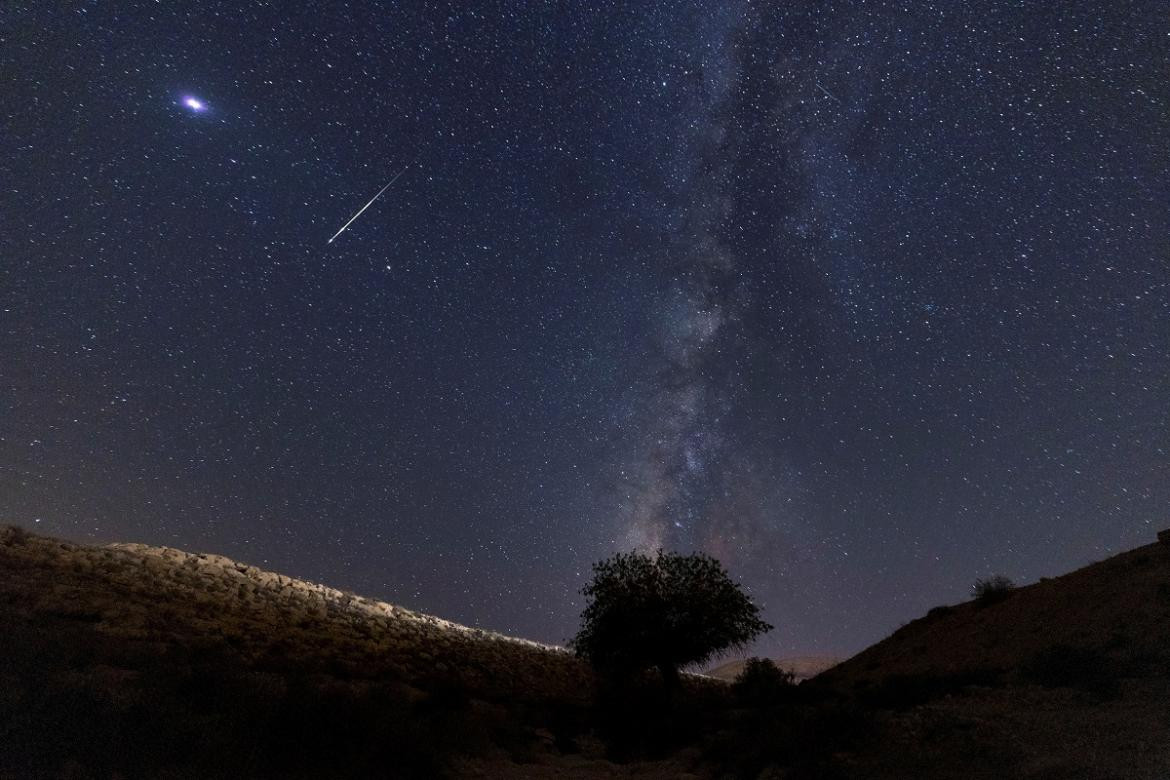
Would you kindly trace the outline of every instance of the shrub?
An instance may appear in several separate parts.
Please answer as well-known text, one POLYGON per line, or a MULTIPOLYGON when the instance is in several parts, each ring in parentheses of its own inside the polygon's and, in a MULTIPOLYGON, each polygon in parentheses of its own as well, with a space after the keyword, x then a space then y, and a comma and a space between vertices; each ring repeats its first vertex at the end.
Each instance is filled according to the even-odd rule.
POLYGON ((751 705, 765 705, 778 702, 793 691, 796 686, 794 674, 777 666, 771 659, 752 658, 747 660, 743 669, 737 676, 733 684, 733 690, 739 700, 751 705))
POLYGON ((627 676, 656 666, 668 688, 678 687, 678 667, 707 661, 726 648, 740 647, 772 627, 759 618, 759 609, 714 558, 700 554, 686 555, 660 552, 655 557, 637 553, 621 554, 593 565, 593 579, 582 591, 587 600, 580 630, 570 643, 575 652, 603 672, 615 676, 627 676))
POLYGON ((1016 587, 1011 579, 1002 575, 994 575, 985 579, 976 579, 971 591, 976 602, 981 605, 987 605, 1004 600, 1016 587))

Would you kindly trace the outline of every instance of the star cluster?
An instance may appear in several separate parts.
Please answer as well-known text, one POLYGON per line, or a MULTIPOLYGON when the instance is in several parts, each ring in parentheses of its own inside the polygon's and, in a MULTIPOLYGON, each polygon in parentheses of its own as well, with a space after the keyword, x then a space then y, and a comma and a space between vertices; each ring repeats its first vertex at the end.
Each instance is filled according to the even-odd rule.
POLYGON ((1025 582, 1143 543, 1170 523, 1170 93, 1165 76, 1170 19, 1152 3, 661 2, 570 6, 506 3, 76 4, 10 3, 0 33, 5 148, 0 167, 0 520, 86 541, 130 540, 217 552, 476 625, 559 643, 573 633, 590 562, 629 547, 710 551, 748 585, 776 629, 760 653, 851 653, 936 604, 963 599, 973 578, 999 572, 1025 582), (332 243, 327 240, 402 168, 402 176, 332 243))

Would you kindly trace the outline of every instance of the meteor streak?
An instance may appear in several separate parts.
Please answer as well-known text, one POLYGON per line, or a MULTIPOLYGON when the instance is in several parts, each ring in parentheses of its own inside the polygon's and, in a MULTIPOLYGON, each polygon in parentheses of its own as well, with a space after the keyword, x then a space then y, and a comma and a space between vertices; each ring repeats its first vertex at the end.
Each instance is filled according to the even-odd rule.
POLYGON ((380 190, 337 231, 326 243, 331 243, 343 232, 391 186, 413 163, 408 164, 391 178, 389 182, 380 190))
POLYGON ((831 99, 836 102, 840 105, 841 101, 834 95, 822 86, 819 82, 815 82, 815 86, 822 92, 831 99))

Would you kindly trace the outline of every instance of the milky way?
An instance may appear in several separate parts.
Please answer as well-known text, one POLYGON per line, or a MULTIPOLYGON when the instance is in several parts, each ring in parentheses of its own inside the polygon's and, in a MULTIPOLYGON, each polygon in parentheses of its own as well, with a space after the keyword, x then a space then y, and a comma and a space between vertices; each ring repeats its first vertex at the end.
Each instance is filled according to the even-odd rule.
POLYGON ((714 553, 749 587, 777 628, 757 649, 766 653, 850 653, 938 604, 964 599, 974 578, 997 572, 1027 582, 1148 541, 1170 522, 1170 166, 1169 21, 1160 3, 649 3, 554 9, 505 4, 332 4, 315 9, 247 3, 85 5, 7 4, 0 36, 5 152, 0 161, 0 520, 75 539, 137 541, 217 552, 471 624, 558 642, 573 634, 589 563, 618 550, 666 548, 714 553), (326 238, 415 154, 391 209, 384 197, 333 244, 326 238))
POLYGON ((633 548, 652 551, 664 547, 694 548, 703 523, 710 522, 711 492, 720 481, 712 476, 724 454, 721 420, 726 410, 731 376, 713 374, 712 358, 721 348, 736 317, 735 282, 737 258, 720 233, 729 217, 732 159, 727 137, 728 101, 737 82, 736 37, 749 21, 742 5, 728 4, 719 19, 707 20, 703 27, 705 39, 682 46, 702 53, 686 69, 696 77, 689 104, 682 113, 688 120, 674 141, 669 180, 669 229, 654 260, 659 264, 661 288, 651 308, 648 323, 654 373, 633 392, 639 431, 622 474, 626 495, 620 509, 628 528, 624 541, 633 548))

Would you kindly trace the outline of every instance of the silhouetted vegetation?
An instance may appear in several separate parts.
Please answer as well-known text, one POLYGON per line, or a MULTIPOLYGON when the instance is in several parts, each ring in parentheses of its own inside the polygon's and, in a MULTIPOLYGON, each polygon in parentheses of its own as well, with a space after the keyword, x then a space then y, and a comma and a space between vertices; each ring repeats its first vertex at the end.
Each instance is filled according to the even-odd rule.
POLYGON ((702 776, 757 778, 774 771, 794 780, 826 780, 839 776, 838 755, 851 749, 874 728, 873 714, 854 698, 814 684, 795 684, 791 675, 767 661, 759 660, 732 686, 704 684, 687 677, 678 691, 671 692, 644 676, 618 684, 611 680, 603 685, 592 715, 598 733, 607 745, 607 758, 619 762, 663 759, 688 750, 707 771, 697 772, 702 776))
POLYGON ((570 644, 576 653, 610 676, 627 677, 650 668, 657 668, 669 688, 677 687, 678 669, 684 665, 705 663, 725 649, 740 647, 773 627, 759 619, 759 610, 716 559, 700 554, 686 555, 662 552, 655 556, 622 553, 593 565, 593 579, 582 591, 587 600, 580 631, 570 644))
POLYGON ((972 588, 972 594, 977 604, 988 605, 999 602, 1007 598, 1016 586, 1010 578, 1002 575, 994 575, 985 579, 981 578, 976 580, 972 588))
POLYGON ((756 706, 776 703, 792 695, 796 687, 795 676, 792 672, 780 668, 771 659, 751 658, 745 662, 745 666, 737 676, 733 684, 733 691, 738 699, 746 704, 756 706))

